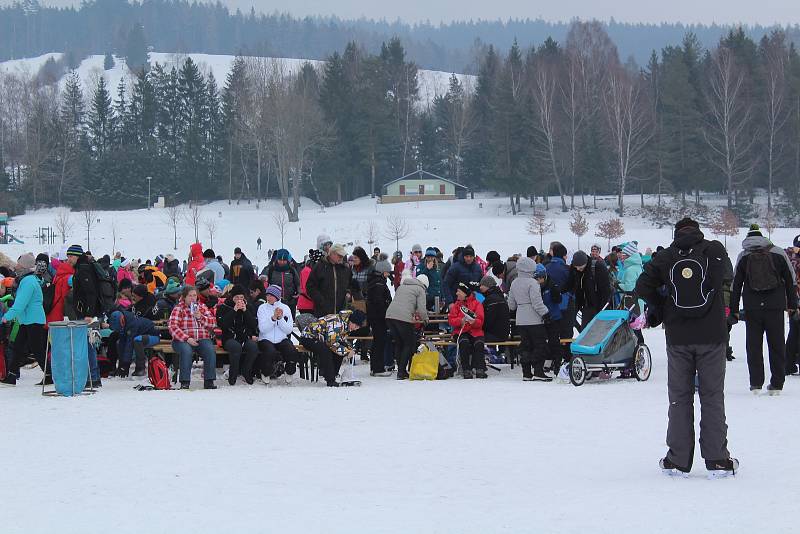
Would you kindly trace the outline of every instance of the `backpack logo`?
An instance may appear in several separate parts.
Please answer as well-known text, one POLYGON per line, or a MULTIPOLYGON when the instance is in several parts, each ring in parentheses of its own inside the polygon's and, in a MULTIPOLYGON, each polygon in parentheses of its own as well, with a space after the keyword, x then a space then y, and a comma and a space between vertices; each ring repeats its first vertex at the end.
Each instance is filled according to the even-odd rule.
POLYGON ((709 260, 702 249, 690 249, 685 251, 677 251, 677 260, 673 264, 669 272, 670 283, 668 287, 671 299, 678 314, 685 317, 695 318, 704 316, 713 303, 715 292, 708 277, 709 260))

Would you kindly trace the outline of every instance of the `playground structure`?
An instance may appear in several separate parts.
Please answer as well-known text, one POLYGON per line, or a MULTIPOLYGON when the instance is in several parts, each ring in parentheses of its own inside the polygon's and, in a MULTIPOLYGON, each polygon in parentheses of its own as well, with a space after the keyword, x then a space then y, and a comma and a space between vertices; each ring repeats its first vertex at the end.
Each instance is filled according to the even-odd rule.
POLYGON ((37 235, 40 245, 51 245, 55 243, 55 239, 56 235, 51 227, 39 227, 38 230, 37 235))
POLYGON ((14 236, 9 233, 8 228, 8 224, 9 218, 7 212, 0 212, 0 244, 8 244, 12 242, 23 244, 23 242, 14 236))

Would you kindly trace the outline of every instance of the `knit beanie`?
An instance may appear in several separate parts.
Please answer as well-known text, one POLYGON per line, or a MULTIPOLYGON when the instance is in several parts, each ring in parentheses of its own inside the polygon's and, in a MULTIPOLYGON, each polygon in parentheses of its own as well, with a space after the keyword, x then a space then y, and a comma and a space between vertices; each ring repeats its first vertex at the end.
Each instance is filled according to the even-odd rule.
POLYGON ((376 262, 375 269, 377 273, 393 272, 393 268, 391 264, 388 260, 388 255, 382 252, 379 256, 379 260, 376 262))
POLYGON ((588 261, 588 255, 584 252, 579 250, 574 253, 572 261, 572 266, 579 267, 587 265, 588 261))
POLYGON ((266 288, 266 295, 270 295, 274 296, 277 300, 280 300, 282 293, 281 287, 273 284, 266 288))
POLYGON ((533 278, 536 279, 546 278, 547 274, 546 268, 544 264, 537 264, 535 270, 533 274, 533 278))
POLYGON ((67 250, 67 256, 81 256, 84 254, 84 250, 83 250, 81 245, 77 244, 72 244, 67 250))
POLYGON ((793 241, 793 246, 799 248, 800 248, 800 235, 799 235, 795 237, 793 241))
POLYGON ((755 223, 754 223, 750 225, 749 230, 747 234, 747 237, 763 237, 763 234, 761 233, 759 225, 755 223))
POLYGON ((139 296, 140 298, 144 298, 147 296, 148 292, 146 285, 137 285, 133 288, 132 293, 135 295, 139 296))
POLYGON ((496 280, 491 276, 486 275, 482 278, 480 282, 480 285, 485 287, 487 288, 491 288, 496 287, 496 280))
POLYGON ((119 282, 118 287, 119 292, 126 290, 127 289, 132 289, 133 285, 131 280, 128 278, 124 278, 119 282))
POLYGON ((538 252, 535 246, 529 246, 526 251, 526 257, 531 258, 532 258, 538 255, 538 252))
POLYGON ((625 244, 622 248, 622 252, 628 256, 634 255, 638 253, 638 244, 636 241, 632 241, 625 244))
POLYGON ((464 282, 460 282, 457 286, 457 290, 460 290, 468 296, 471 293, 472 289, 470 285, 464 282))
POLYGON ((474 249, 471 245, 467 245, 463 250, 462 253, 462 257, 465 256, 470 256, 474 257, 475 253, 474 249))
POLYGON ((421 274, 416 277, 416 278, 427 290, 429 286, 429 280, 426 274, 421 274))
POLYGON ((425 257, 434 257, 434 258, 438 256, 436 249, 431 247, 428 247, 425 252, 425 257))

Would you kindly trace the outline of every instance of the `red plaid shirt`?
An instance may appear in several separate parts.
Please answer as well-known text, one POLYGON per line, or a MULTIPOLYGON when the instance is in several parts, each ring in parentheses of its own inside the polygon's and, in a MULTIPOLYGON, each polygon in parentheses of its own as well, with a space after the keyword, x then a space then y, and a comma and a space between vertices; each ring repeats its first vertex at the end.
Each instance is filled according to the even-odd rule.
POLYGON ((169 319, 168 326, 170 334, 175 341, 186 342, 190 337, 196 340, 205 339, 210 339, 212 330, 216 327, 216 320, 212 312, 203 303, 197 303, 201 316, 199 320, 193 316, 189 307, 181 300, 173 309, 169 319))

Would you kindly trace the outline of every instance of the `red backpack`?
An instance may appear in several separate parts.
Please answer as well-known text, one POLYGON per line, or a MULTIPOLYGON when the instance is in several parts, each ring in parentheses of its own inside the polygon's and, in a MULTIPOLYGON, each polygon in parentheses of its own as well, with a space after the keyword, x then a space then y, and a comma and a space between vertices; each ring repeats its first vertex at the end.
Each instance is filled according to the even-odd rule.
POLYGON ((164 360, 159 357, 155 356, 150 358, 148 366, 148 377, 150 382, 155 390, 170 390, 171 386, 168 368, 164 360))

